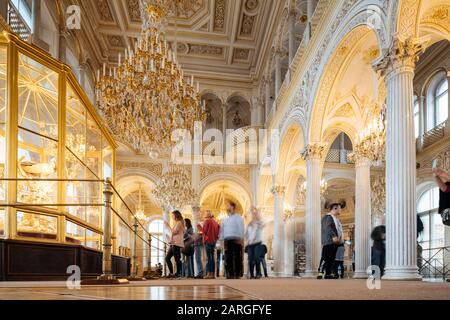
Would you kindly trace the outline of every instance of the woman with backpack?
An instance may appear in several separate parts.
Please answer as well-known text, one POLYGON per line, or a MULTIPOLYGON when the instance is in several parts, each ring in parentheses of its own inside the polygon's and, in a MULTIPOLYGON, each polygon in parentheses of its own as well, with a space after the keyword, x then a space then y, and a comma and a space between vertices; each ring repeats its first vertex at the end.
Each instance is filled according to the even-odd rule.
POLYGON ((186 228, 184 234, 184 246, 182 250, 183 262, 183 277, 188 278, 194 278, 194 270, 193 272, 194 266, 194 230, 192 225, 191 220, 186 218, 184 220, 186 228))

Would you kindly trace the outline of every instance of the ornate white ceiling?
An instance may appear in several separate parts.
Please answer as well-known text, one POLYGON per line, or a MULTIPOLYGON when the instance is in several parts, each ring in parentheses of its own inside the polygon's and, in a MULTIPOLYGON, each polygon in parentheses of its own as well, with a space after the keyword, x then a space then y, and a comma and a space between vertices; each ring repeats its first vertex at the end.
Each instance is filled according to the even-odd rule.
MULTIPOLYGON (((187 12, 179 12, 177 19, 177 44, 179 61, 187 72, 196 74, 205 80, 227 80, 252 81, 259 78, 264 57, 268 54, 274 30, 273 26, 281 6, 281 1, 271 0, 197 0, 194 9, 187 12)), ((138 0, 78 0, 83 12, 82 34, 98 62, 102 63, 107 61, 113 65, 117 61, 118 53, 128 46, 132 46, 140 32, 141 22, 138 0)), ((167 32, 170 41, 175 41, 175 20, 172 14, 167 32)))

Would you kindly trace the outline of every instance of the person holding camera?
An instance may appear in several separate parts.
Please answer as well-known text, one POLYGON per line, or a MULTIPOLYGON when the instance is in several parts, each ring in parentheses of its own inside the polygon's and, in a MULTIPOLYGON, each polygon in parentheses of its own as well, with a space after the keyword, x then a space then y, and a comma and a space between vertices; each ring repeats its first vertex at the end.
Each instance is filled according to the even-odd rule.
POLYGON ((439 168, 433 168, 433 174, 434 178, 440 190, 439 203, 439 213, 442 218, 443 224, 450 226, 450 174, 439 168))

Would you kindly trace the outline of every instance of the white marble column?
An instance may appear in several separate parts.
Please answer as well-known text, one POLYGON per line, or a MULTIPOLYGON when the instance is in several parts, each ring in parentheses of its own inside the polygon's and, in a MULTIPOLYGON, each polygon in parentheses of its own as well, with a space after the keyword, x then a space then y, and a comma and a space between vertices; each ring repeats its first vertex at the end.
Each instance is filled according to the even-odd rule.
POLYGON ((274 196, 274 231, 273 246, 274 268, 274 274, 277 276, 283 276, 285 267, 284 266, 285 261, 284 256, 284 225, 283 220, 284 206, 284 202, 285 186, 275 185, 271 190, 274 196))
POLYGON ((284 258, 285 262, 284 271, 284 275, 290 277, 294 275, 294 271, 295 255, 294 251, 295 229, 295 218, 292 211, 292 215, 288 217, 285 217, 284 222, 285 243, 284 246, 284 258))
POLYGON ((367 278, 367 269, 371 264, 371 241, 370 237, 371 231, 371 195, 370 174, 371 160, 366 157, 361 156, 357 156, 355 167, 356 167, 355 215, 355 269, 354 278, 367 278))
POLYGON ((317 143, 306 146, 303 156, 306 161, 307 167, 306 211, 305 215, 306 229, 305 243, 306 245, 306 266, 305 277, 313 277, 317 272, 319 266, 321 254, 321 200, 320 183, 322 174, 321 169, 321 159, 323 158, 325 149, 324 145, 317 143))
POLYGON ((386 267, 384 279, 397 280, 415 280, 420 279, 417 266, 416 195, 416 156, 414 124, 414 114, 413 83, 415 64, 418 54, 423 51, 424 46, 416 43, 414 39, 403 40, 398 38, 394 38, 391 47, 375 67, 385 74, 385 79, 387 86, 387 122, 386 155, 386 267))

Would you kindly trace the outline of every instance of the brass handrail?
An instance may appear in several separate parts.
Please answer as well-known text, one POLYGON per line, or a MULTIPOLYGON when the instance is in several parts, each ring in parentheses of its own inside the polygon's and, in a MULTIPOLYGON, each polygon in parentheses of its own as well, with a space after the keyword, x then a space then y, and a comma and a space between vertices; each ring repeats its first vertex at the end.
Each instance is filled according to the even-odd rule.
MULTIPOLYGON (((107 180, 97 179, 73 179, 51 178, 34 179, 28 178, 0 178, 0 181, 14 181, 18 182, 23 181, 46 182, 82 182, 101 183, 105 183, 107 180)), ((36 204, 32 204, 16 203, 12 204, 0 203, 0 207, 77 207, 103 207, 104 204, 56 204, 41 204, 43 203, 36 204)), ((139 220, 138 220, 133 212, 114 186, 111 183, 112 190, 118 197, 128 211, 145 233, 157 241, 163 243, 165 246, 167 243, 150 233, 139 220)), ((120 215, 116 209, 112 208, 112 210, 127 227, 134 233, 133 229, 124 218, 120 215)), ((146 243, 150 241, 144 240, 139 234, 136 235, 146 243)), ((152 247, 158 250, 163 250, 159 248, 154 246, 152 247)))

